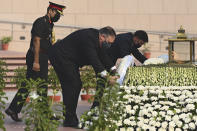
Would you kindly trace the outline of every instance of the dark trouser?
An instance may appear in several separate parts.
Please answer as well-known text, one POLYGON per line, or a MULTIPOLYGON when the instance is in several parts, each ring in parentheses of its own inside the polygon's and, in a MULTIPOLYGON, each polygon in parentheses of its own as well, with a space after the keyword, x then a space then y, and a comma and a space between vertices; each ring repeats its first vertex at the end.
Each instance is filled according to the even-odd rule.
MULTIPOLYGON (((48 55, 46 54, 40 53, 39 56, 40 71, 38 72, 32 70, 33 66, 34 59, 34 55, 32 51, 29 50, 26 55, 26 61, 27 67, 26 78, 28 79, 32 78, 31 79, 37 80, 35 79, 40 78, 47 81, 48 75, 48 55)), ((25 101, 29 94, 29 90, 25 87, 26 85, 26 83, 22 83, 21 87, 16 94, 9 107, 11 110, 17 113, 20 113, 23 106, 25 102, 25 101), (24 87, 26 88, 23 88, 24 87)), ((44 88, 45 89, 44 92, 40 93, 39 94, 39 89, 37 94, 48 97, 47 96, 47 92, 48 88, 47 85, 43 85, 45 86, 41 86, 40 88, 44 88)))
POLYGON ((50 51, 49 58, 50 61, 55 70, 60 81, 61 87, 62 88, 63 102, 66 109, 66 113, 64 115, 65 117, 65 121, 75 121, 74 118, 76 118, 76 110, 78 102, 78 100, 82 85, 81 82, 80 78, 79 67, 74 63, 68 59, 67 58, 63 58, 60 54, 59 56, 57 52, 53 47, 50 51))
POLYGON ((91 107, 91 109, 92 109, 100 105, 99 101, 102 99, 103 94, 105 87, 105 79, 104 78, 100 78, 97 80, 96 95, 94 101, 91 107))

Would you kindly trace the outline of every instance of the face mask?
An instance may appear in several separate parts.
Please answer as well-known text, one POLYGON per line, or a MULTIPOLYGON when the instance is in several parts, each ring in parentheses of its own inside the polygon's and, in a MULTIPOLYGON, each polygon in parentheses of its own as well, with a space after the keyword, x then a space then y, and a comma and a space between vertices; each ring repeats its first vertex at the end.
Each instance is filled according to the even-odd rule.
POLYGON ((140 48, 142 46, 138 44, 134 44, 134 45, 136 48, 140 48))
POLYGON ((111 44, 106 42, 106 41, 102 43, 102 48, 103 48, 107 49, 111 47, 111 44))
POLYGON ((60 13, 58 11, 55 16, 51 18, 52 23, 53 22, 57 22, 60 18, 60 13))

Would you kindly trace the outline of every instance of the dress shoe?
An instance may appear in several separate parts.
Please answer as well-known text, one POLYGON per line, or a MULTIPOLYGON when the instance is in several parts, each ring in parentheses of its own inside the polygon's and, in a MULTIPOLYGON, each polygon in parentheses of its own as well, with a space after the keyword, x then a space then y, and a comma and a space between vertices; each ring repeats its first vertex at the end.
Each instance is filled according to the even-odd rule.
POLYGON ((65 117, 68 119, 64 120, 63 125, 65 127, 70 127, 79 129, 79 125, 78 127, 79 123, 77 116, 74 116, 70 117, 65 117))
POLYGON ((12 110, 8 108, 8 109, 5 110, 5 113, 13 119, 11 120, 13 120, 17 122, 21 122, 23 120, 19 118, 18 119, 18 114, 17 113, 12 111, 12 110))

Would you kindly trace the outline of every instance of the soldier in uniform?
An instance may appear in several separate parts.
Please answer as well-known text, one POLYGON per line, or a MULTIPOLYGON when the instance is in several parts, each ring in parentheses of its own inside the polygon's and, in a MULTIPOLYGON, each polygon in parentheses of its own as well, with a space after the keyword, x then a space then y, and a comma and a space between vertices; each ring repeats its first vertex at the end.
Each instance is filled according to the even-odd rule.
POLYGON ((147 42, 148 42, 148 36, 146 32, 141 30, 139 30, 134 33, 134 34, 130 32, 128 33, 126 33, 118 34, 114 42, 111 47, 107 49, 107 52, 114 64, 116 63, 117 59, 122 58, 127 55, 131 55, 131 54, 138 60, 142 63, 144 63, 145 60, 147 60, 147 58, 141 54, 139 50, 137 49, 139 48, 147 42))
MULTIPOLYGON (((63 115, 65 116, 64 125, 66 127, 78 127, 78 119, 76 114, 76 110, 78 102, 78 98, 81 90, 82 84, 80 79, 79 68, 85 65, 92 65, 97 75, 100 74, 100 77, 105 77, 107 73, 105 66, 112 70, 116 67, 109 67, 114 64, 106 63, 111 61, 103 60, 106 55, 102 48, 108 47, 115 39, 116 34, 112 27, 106 27, 99 30, 90 28, 88 29, 84 29, 73 32, 62 40, 53 45, 49 50, 49 59, 56 72, 61 84, 62 91, 63 97, 63 102, 66 108, 66 113, 63 115)), ((115 82, 116 76, 111 76, 111 83, 115 82)))
MULTIPOLYGON (((52 34, 54 24, 53 23, 58 21, 63 13, 63 8, 64 10, 65 6, 60 5, 50 2, 49 1, 49 6, 47 9, 47 14, 44 16, 37 19, 36 20, 33 24, 33 26, 31 32, 31 38, 30 47, 26 55, 26 63, 27 67, 26 78, 30 80, 30 78, 35 80, 38 78, 47 81, 48 75, 48 48, 53 45, 52 44, 52 38, 53 32, 52 34)), ((29 94, 29 92, 26 88, 20 88, 16 94, 10 105, 6 110, 6 114, 10 116, 14 121, 23 121, 19 118, 18 117, 18 113, 20 113, 24 103, 26 99, 29 94), (24 96, 26 97, 21 97, 24 96)), ((39 87, 44 89, 45 90, 43 93, 39 92, 37 93, 40 95, 48 97, 47 96, 47 85, 43 85, 45 86, 39 87)), ((25 86, 25 83, 23 83, 23 87, 25 86)))

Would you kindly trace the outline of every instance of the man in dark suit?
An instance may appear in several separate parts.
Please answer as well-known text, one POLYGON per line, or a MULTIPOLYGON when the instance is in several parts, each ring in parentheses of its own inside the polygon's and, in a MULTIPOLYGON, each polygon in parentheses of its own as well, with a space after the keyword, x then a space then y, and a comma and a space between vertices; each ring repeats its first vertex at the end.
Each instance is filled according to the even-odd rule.
MULTIPOLYGON (((51 63, 55 70, 60 81, 62 90, 63 98, 63 102, 66 108, 66 113, 64 113, 65 118, 64 123, 64 127, 78 127, 78 119, 76 113, 77 104, 79 95, 81 90, 82 84, 80 79, 79 68, 85 65, 89 65, 93 66, 95 72, 99 77, 105 78, 107 74, 106 67, 110 70, 116 69, 112 66, 115 65, 109 60, 104 59, 106 55, 105 48, 109 47, 113 43, 115 39, 116 34, 112 27, 105 27, 99 30, 90 28, 88 29, 84 29, 73 32, 62 40, 53 45, 49 50, 49 58, 51 63)), ((110 76, 111 83, 116 81, 117 76, 110 76)))
POLYGON ((144 63, 144 62, 147 58, 140 53, 138 49, 139 48, 147 42, 148 42, 148 36, 146 32, 141 30, 139 30, 134 33, 128 33, 118 34, 114 42, 111 46, 111 47, 107 49, 107 52, 108 54, 111 58, 114 64, 115 64, 118 58, 122 58, 127 55, 131 55, 131 54, 138 60, 142 63, 144 63))

